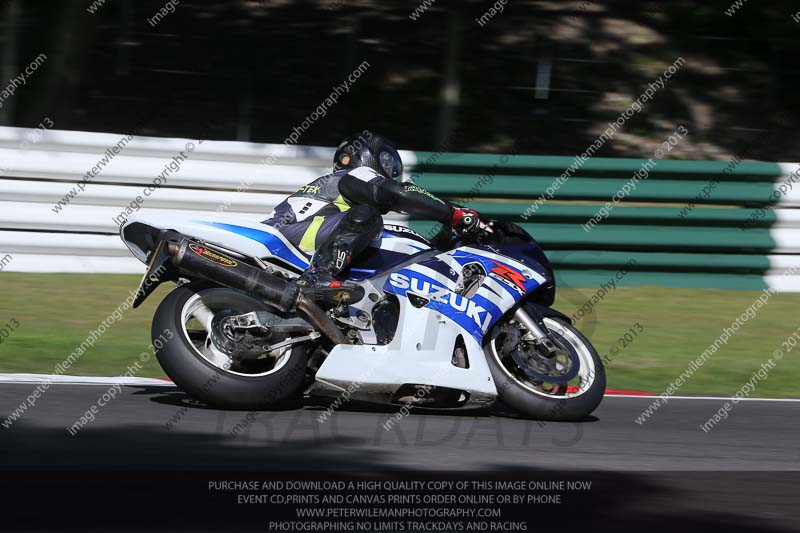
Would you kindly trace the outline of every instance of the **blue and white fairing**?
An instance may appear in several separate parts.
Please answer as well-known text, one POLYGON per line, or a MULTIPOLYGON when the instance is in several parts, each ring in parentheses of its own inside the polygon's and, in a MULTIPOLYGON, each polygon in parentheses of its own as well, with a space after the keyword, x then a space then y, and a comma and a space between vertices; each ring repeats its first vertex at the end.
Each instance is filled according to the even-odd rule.
POLYGON ((368 400, 392 394, 404 383, 464 391, 464 408, 487 406, 497 398, 497 389, 484 352, 484 342, 493 325, 520 300, 545 282, 546 276, 519 261, 498 254, 485 247, 464 247, 437 254, 431 250, 420 254, 417 262, 407 259, 405 263, 367 280, 367 284, 379 280, 381 285, 375 288, 397 296, 400 302, 397 333, 387 345, 336 345, 317 372, 314 392, 320 394, 340 394, 345 390, 353 398, 368 400), (466 265, 480 265, 486 274, 477 290, 471 290, 469 296, 460 293, 459 278, 466 265), (465 350, 468 363, 464 369, 453 364, 454 349, 460 346, 465 350))
POLYGON ((421 236, 409 228, 402 226, 386 224, 379 238, 355 259, 351 265, 349 279, 355 281, 361 281, 380 273, 389 270, 393 267, 407 261, 410 257, 431 249, 429 243, 421 236))
MULTIPOLYGON (((135 243, 144 241, 135 235, 147 228, 170 229, 248 256, 279 261, 286 266, 301 271, 308 267, 310 256, 305 254, 285 238, 279 229, 259 222, 226 217, 205 219, 197 217, 143 213, 130 217, 121 229, 123 239, 133 254, 142 262, 147 262, 147 251, 135 243)), ((409 256, 431 248, 421 236, 404 226, 386 225, 382 235, 353 265, 351 279, 359 281, 407 260, 409 256)))
POLYGON ((194 216, 188 216, 141 213, 130 217, 121 229, 123 239, 133 254, 144 263, 148 252, 135 244, 143 241, 136 235, 150 228, 167 229, 176 231, 211 244, 217 245, 249 257, 266 258, 273 258, 287 266, 302 271, 309 265, 309 258, 296 248, 275 228, 258 222, 229 218, 211 218, 205 219, 194 216))
POLYGON ((501 316, 523 298, 536 289, 545 281, 545 277, 520 262, 494 253, 483 247, 463 247, 405 267, 390 274, 383 288, 387 292, 406 297, 414 295, 428 301, 424 306, 435 310, 462 327, 479 343, 501 316), (481 285, 470 297, 459 294, 458 279, 466 265, 481 265, 485 276, 481 285))
MULTIPOLYGON (((465 408, 490 405, 498 394, 484 351, 484 342, 493 325, 519 301, 546 282, 548 274, 528 248, 510 247, 517 255, 513 258, 504 255, 504 247, 466 246, 447 252, 435 253, 424 238, 407 228, 389 225, 383 234, 352 266, 351 279, 362 284, 370 292, 383 292, 397 296, 400 306, 396 333, 388 344, 377 344, 374 331, 365 331, 363 344, 335 345, 317 372, 313 393, 335 395, 348 391, 351 398, 369 400, 393 395, 404 384, 426 385, 463 391, 465 408), (465 293, 458 283, 467 264, 482 269, 484 275, 480 286, 465 293), (464 369, 453 364, 454 348, 463 346, 469 363, 464 369)), ((136 257, 146 262, 148 235, 154 230, 169 229, 247 256, 280 263, 297 274, 308 266, 309 257, 293 246, 277 229, 257 222, 225 218, 210 219, 141 213, 130 218, 121 230, 123 239, 136 257)), ((370 317, 374 299, 366 298, 352 307, 370 317)))

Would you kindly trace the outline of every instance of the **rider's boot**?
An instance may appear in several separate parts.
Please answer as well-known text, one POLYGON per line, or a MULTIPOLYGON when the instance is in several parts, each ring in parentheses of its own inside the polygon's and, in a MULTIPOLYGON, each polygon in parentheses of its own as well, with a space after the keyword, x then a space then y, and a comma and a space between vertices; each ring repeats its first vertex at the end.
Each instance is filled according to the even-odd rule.
POLYGON ((303 272, 296 282, 317 300, 322 300, 328 303, 337 303, 347 297, 352 304, 363 296, 363 290, 357 285, 349 283, 340 279, 354 256, 362 252, 380 233, 382 221, 376 209, 369 206, 361 205, 352 207, 331 235, 321 243, 311 260, 309 268, 303 272))
POLYGON ((312 258, 309 266, 300 276, 296 281, 297 284, 308 289, 321 289, 334 288, 342 284, 336 277, 345 268, 335 268, 335 262, 331 260, 331 255, 339 255, 340 250, 326 249, 326 247, 317 251, 312 258))
POLYGON ((301 274, 296 283, 301 286, 304 293, 317 302, 326 305, 337 305, 341 303, 355 303, 363 297, 364 291, 360 286, 336 278, 349 263, 349 256, 346 249, 332 247, 318 250, 315 254, 308 269, 301 274), (342 263, 335 260, 331 261, 331 252, 336 257, 344 257, 344 267, 339 268, 335 266, 342 263))

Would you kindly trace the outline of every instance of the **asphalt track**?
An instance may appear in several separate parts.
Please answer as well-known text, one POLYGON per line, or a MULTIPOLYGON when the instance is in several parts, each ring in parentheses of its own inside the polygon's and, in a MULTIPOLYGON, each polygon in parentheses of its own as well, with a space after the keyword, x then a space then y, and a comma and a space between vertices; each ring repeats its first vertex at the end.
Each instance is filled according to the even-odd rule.
MULTIPOLYGON (((682 524, 691 530, 696 521, 710 520, 704 530, 716 530, 709 524, 724 524, 724 531, 800 531, 799 489, 800 449, 800 401, 747 401, 736 404, 729 417, 708 433, 699 428, 725 401, 718 399, 673 399, 641 426, 633 421, 653 399, 641 397, 606 397, 594 416, 580 423, 543 423, 506 416, 413 413, 388 432, 383 425, 394 413, 350 404, 322 423, 318 419, 324 410, 311 404, 268 413, 224 412, 199 406, 173 386, 123 386, 119 396, 99 411, 96 419, 73 436, 66 430, 109 389, 109 385, 54 384, 11 428, 0 427, 0 471, 3 475, 81 471, 170 471, 311 472, 337 474, 359 472, 482 474, 560 474, 570 471, 590 471, 614 486, 618 510, 631 519, 651 513, 665 515, 672 530, 682 524)), ((33 390, 34 383, 0 383, 0 420, 4 420, 33 390)))

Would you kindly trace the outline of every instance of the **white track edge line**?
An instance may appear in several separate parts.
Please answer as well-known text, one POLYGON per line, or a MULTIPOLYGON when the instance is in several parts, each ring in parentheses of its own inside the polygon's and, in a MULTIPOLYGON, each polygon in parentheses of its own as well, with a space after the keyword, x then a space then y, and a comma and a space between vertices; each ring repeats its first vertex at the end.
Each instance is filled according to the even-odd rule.
POLYGON ((610 394, 606 394, 603 398, 631 398, 654 399, 662 399, 667 403, 671 400, 711 400, 738 401, 757 401, 780 402, 800 402, 800 399, 780 398, 742 398, 724 397, 702 396, 668 396, 665 400, 662 396, 650 395, 610 394))
POLYGON ((100 376, 84 376, 62 375, 35 374, 29 373, 0 373, 0 386, 4 383, 19 384, 35 384, 48 383, 52 385, 68 384, 73 385, 98 385, 103 386, 120 384, 121 385, 141 385, 158 386, 175 386, 171 381, 154 378, 146 378, 123 376, 110 377, 100 376))
MULTIPOLYGON (((50 381, 50 385, 87 385, 104 386, 117 384, 134 386, 139 385, 162 386, 175 387, 174 382, 153 378, 132 378, 122 376, 118 377, 76 376, 59 376, 43 375, 38 379, 31 379, 32 374, 25 374, 23 378, 15 379, 15 374, 0 374, 0 386, 4 383, 21 384, 37 384, 50 381)), ((704 396, 668 396, 665 401, 676 400, 755 401, 782 402, 800 402, 800 399, 782 398, 743 398, 704 396)), ((606 394, 604 398, 619 398, 664 399, 662 396, 652 395, 624 394, 606 394)))
MULTIPOLYGON (((69 381, 57 382, 59 381, 50 382, 50 386, 70 385, 95 386, 108 386, 112 385, 131 386, 158 386, 177 387, 174 383, 166 381, 161 383, 149 382, 120 382, 111 380, 107 382, 89 382, 69 381)), ((4 384, 26 384, 35 385, 47 382, 47 380, 29 381, 16 381, 0 380, 0 387, 4 384)))

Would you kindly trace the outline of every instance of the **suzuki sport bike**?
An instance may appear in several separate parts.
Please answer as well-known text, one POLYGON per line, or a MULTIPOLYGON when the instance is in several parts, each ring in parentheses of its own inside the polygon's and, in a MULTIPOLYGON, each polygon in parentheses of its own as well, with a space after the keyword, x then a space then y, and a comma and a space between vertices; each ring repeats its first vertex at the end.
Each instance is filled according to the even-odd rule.
POLYGON ((488 221, 490 230, 472 238, 451 236, 446 245, 436 246, 406 226, 386 225, 380 237, 350 265, 347 280, 316 291, 293 283, 311 259, 294 246, 274 227, 249 220, 141 214, 133 216, 121 227, 121 237, 132 253, 148 266, 134 302, 136 308, 164 281, 178 285, 159 305, 151 327, 158 360, 168 376, 193 399, 219 408, 261 409, 303 398, 326 400, 338 397, 374 403, 441 409, 488 409, 499 400, 525 417, 546 420, 580 420, 598 407, 605 391, 605 370, 595 349, 566 316, 553 309, 555 282, 552 268, 536 241, 515 223, 488 221), (168 342, 155 342, 167 329, 174 333, 168 342))

